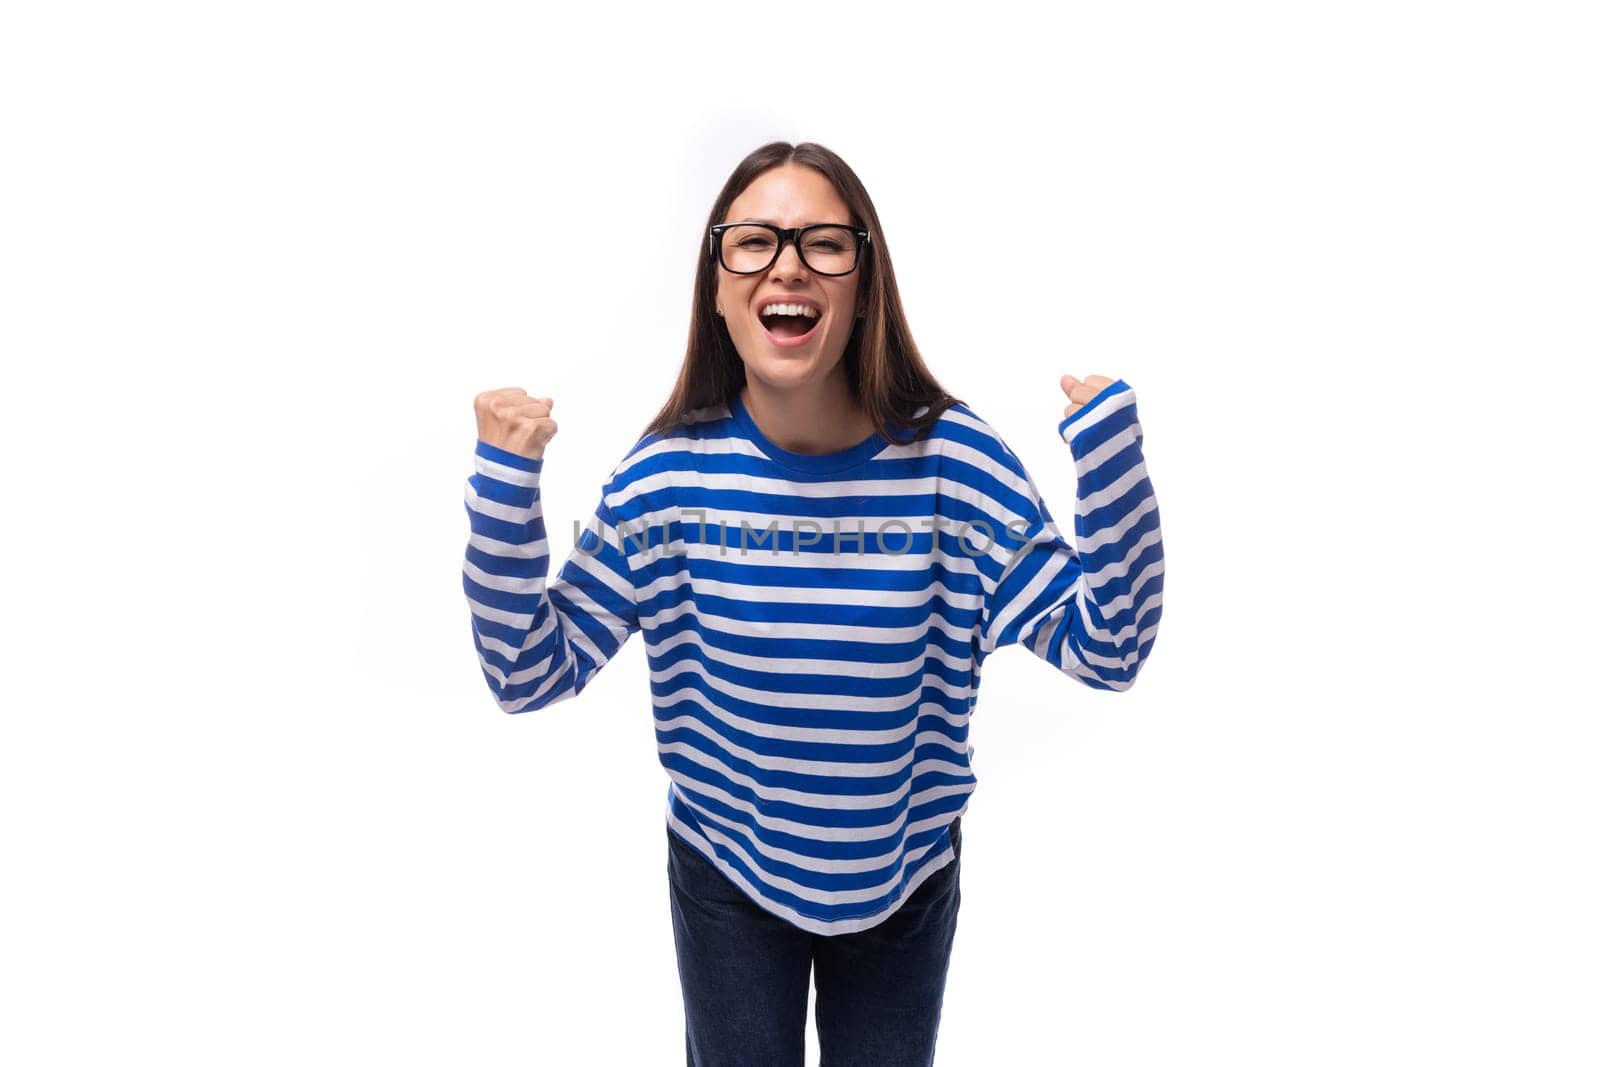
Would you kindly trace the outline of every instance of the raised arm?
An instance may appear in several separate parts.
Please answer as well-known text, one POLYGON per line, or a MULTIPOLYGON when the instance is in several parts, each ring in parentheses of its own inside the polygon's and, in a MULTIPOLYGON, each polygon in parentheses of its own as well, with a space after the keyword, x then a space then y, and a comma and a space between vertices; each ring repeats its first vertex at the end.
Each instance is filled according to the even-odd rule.
POLYGON ((1129 689, 1153 648, 1162 611, 1164 560, 1157 503, 1145 464, 1133 390, 1120 378, 1070 410, 1057 427, 1073 458, 1078 483, 1074 519, 1075 547, 1064 540, 1031 477, 1017 465, 1024 484, 1008 503, 1014 525, 996 535, 1010 553, 997 580, 987 592, 981 629, 981 652, 1018 643, 1065 673, 1096 689, 1129 689))
MULTIPOLYGON (((474 472, 466 484, 465 506, 471 523, 463 569, 463 586, 471 613, 472 630, 484 678, 502 710, 512 713, 536 710, 578 694, 639 626, 633 579, 604 489, 597 507, 556 579, 547 583, 549 555, 539 484, 543 464, 542 447, 485 426, 480 416, 480 437, 475 446, 474 472), (486 432, 519 449, 515 452, 484 440, 486 432)), ((549 403, 534 416, 523 402, 521 418, 548 417, 549 403)))

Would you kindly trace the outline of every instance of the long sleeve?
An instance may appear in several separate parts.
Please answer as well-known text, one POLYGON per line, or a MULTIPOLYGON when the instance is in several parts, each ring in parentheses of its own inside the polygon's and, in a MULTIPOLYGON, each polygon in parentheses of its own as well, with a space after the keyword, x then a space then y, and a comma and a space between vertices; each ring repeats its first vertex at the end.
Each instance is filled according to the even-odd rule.
POLYGON ((997 534, 1010 553, 999 578, 986 593, 981 630, 981 654, 1015 642, 1069 675, 1097 689, 1124 690, 1130 687, 1153 647, 1162 611, 1164 559, 1157 502, 1146 468, 1133 390, 1120 378, 1059 424, 1058 431, 1073 457, 1078 482, 1074 520, 1076 548, 1064 540, 1030 476, 1017 465, 1027 490, 1012 506, 1015 527, 997 534))
POLYGON ((547 584, 549 553, 538 481, 543 463, 478 441, 475 450, 475 473, 468 479, 464 497, 471 528, 463 569, 463 586, 471 612, 472 628, 483 675, 503 712, 514 713, 536 710, 577 695, 638 627, 636 592, 624 547, 603 489, 598 506, 556 579, 547 584))

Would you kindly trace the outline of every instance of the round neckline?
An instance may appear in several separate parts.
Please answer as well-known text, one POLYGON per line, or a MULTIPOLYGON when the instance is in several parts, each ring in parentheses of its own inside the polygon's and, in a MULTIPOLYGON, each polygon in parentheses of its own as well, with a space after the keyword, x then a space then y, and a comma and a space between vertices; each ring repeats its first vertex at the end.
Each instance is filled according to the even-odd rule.
POLYGON ((814 473, 839 471, 864 463, 889 446, 891 442, 876 430, 860 442, 842 450, 827 453, 811 454, 796 452, 784 448, 769 439, 760 429, 736 389, 728 404, 730 411, 736 421, 758 448, 776 463, 796 470, 814 473))

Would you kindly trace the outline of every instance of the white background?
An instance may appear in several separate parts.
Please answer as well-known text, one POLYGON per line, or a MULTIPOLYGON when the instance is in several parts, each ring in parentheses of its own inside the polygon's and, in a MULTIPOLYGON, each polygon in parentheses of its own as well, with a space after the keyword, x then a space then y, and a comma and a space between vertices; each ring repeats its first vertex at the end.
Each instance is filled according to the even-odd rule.
POLYGON ((919 348, 940 381, 1000 430, 1069 524, 1074 476, 1056 428, 1061 374, 1122 376, 1135 388, 1166 534, 1166 613, 1153 656, 1129 693, 1090 691, 1017 648, 988 664, 973 729, 979 783, 966 826, 962 908, 939 1042, 939 1064, 1594 1064, 1598 1056, 1596 706, 1590 672, 1597 263, 1596 35, 1576 4, 1256 3, 857 8, 826 3, 554 12, 529 5, 281 3, 8 4, 0 21, 0 300, 6 493, 4 735, 0 740, 0 1059, 14 1064, 681 1064, 684 1038, 666 885, 665 774, 656 762, 642 642, 632 640, 579 700, 515 719, 498 712, 477 668, 460 581, 475 392, 511 384, 558 398, 543 490, 555 553, 564 557, 604 478, 670 389, 686 340, 693 265, 710 201, 738 159, 768 139, 818 140, 850 161, 876 200, 919 348))

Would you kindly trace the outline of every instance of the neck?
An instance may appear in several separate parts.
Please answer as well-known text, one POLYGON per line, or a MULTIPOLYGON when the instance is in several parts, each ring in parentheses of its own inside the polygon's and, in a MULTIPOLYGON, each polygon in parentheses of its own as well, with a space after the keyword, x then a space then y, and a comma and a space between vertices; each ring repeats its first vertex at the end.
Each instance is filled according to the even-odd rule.
POLYGON ((774 388, 754 378, 748 378, 739 395, 749 413, 766 437, 781 448, 801 454, 816 455, 838 452, 858 444, 874 432, 875 427, 850 390, 841 365, 840 373, 820 382, 785 388, 774 388))

